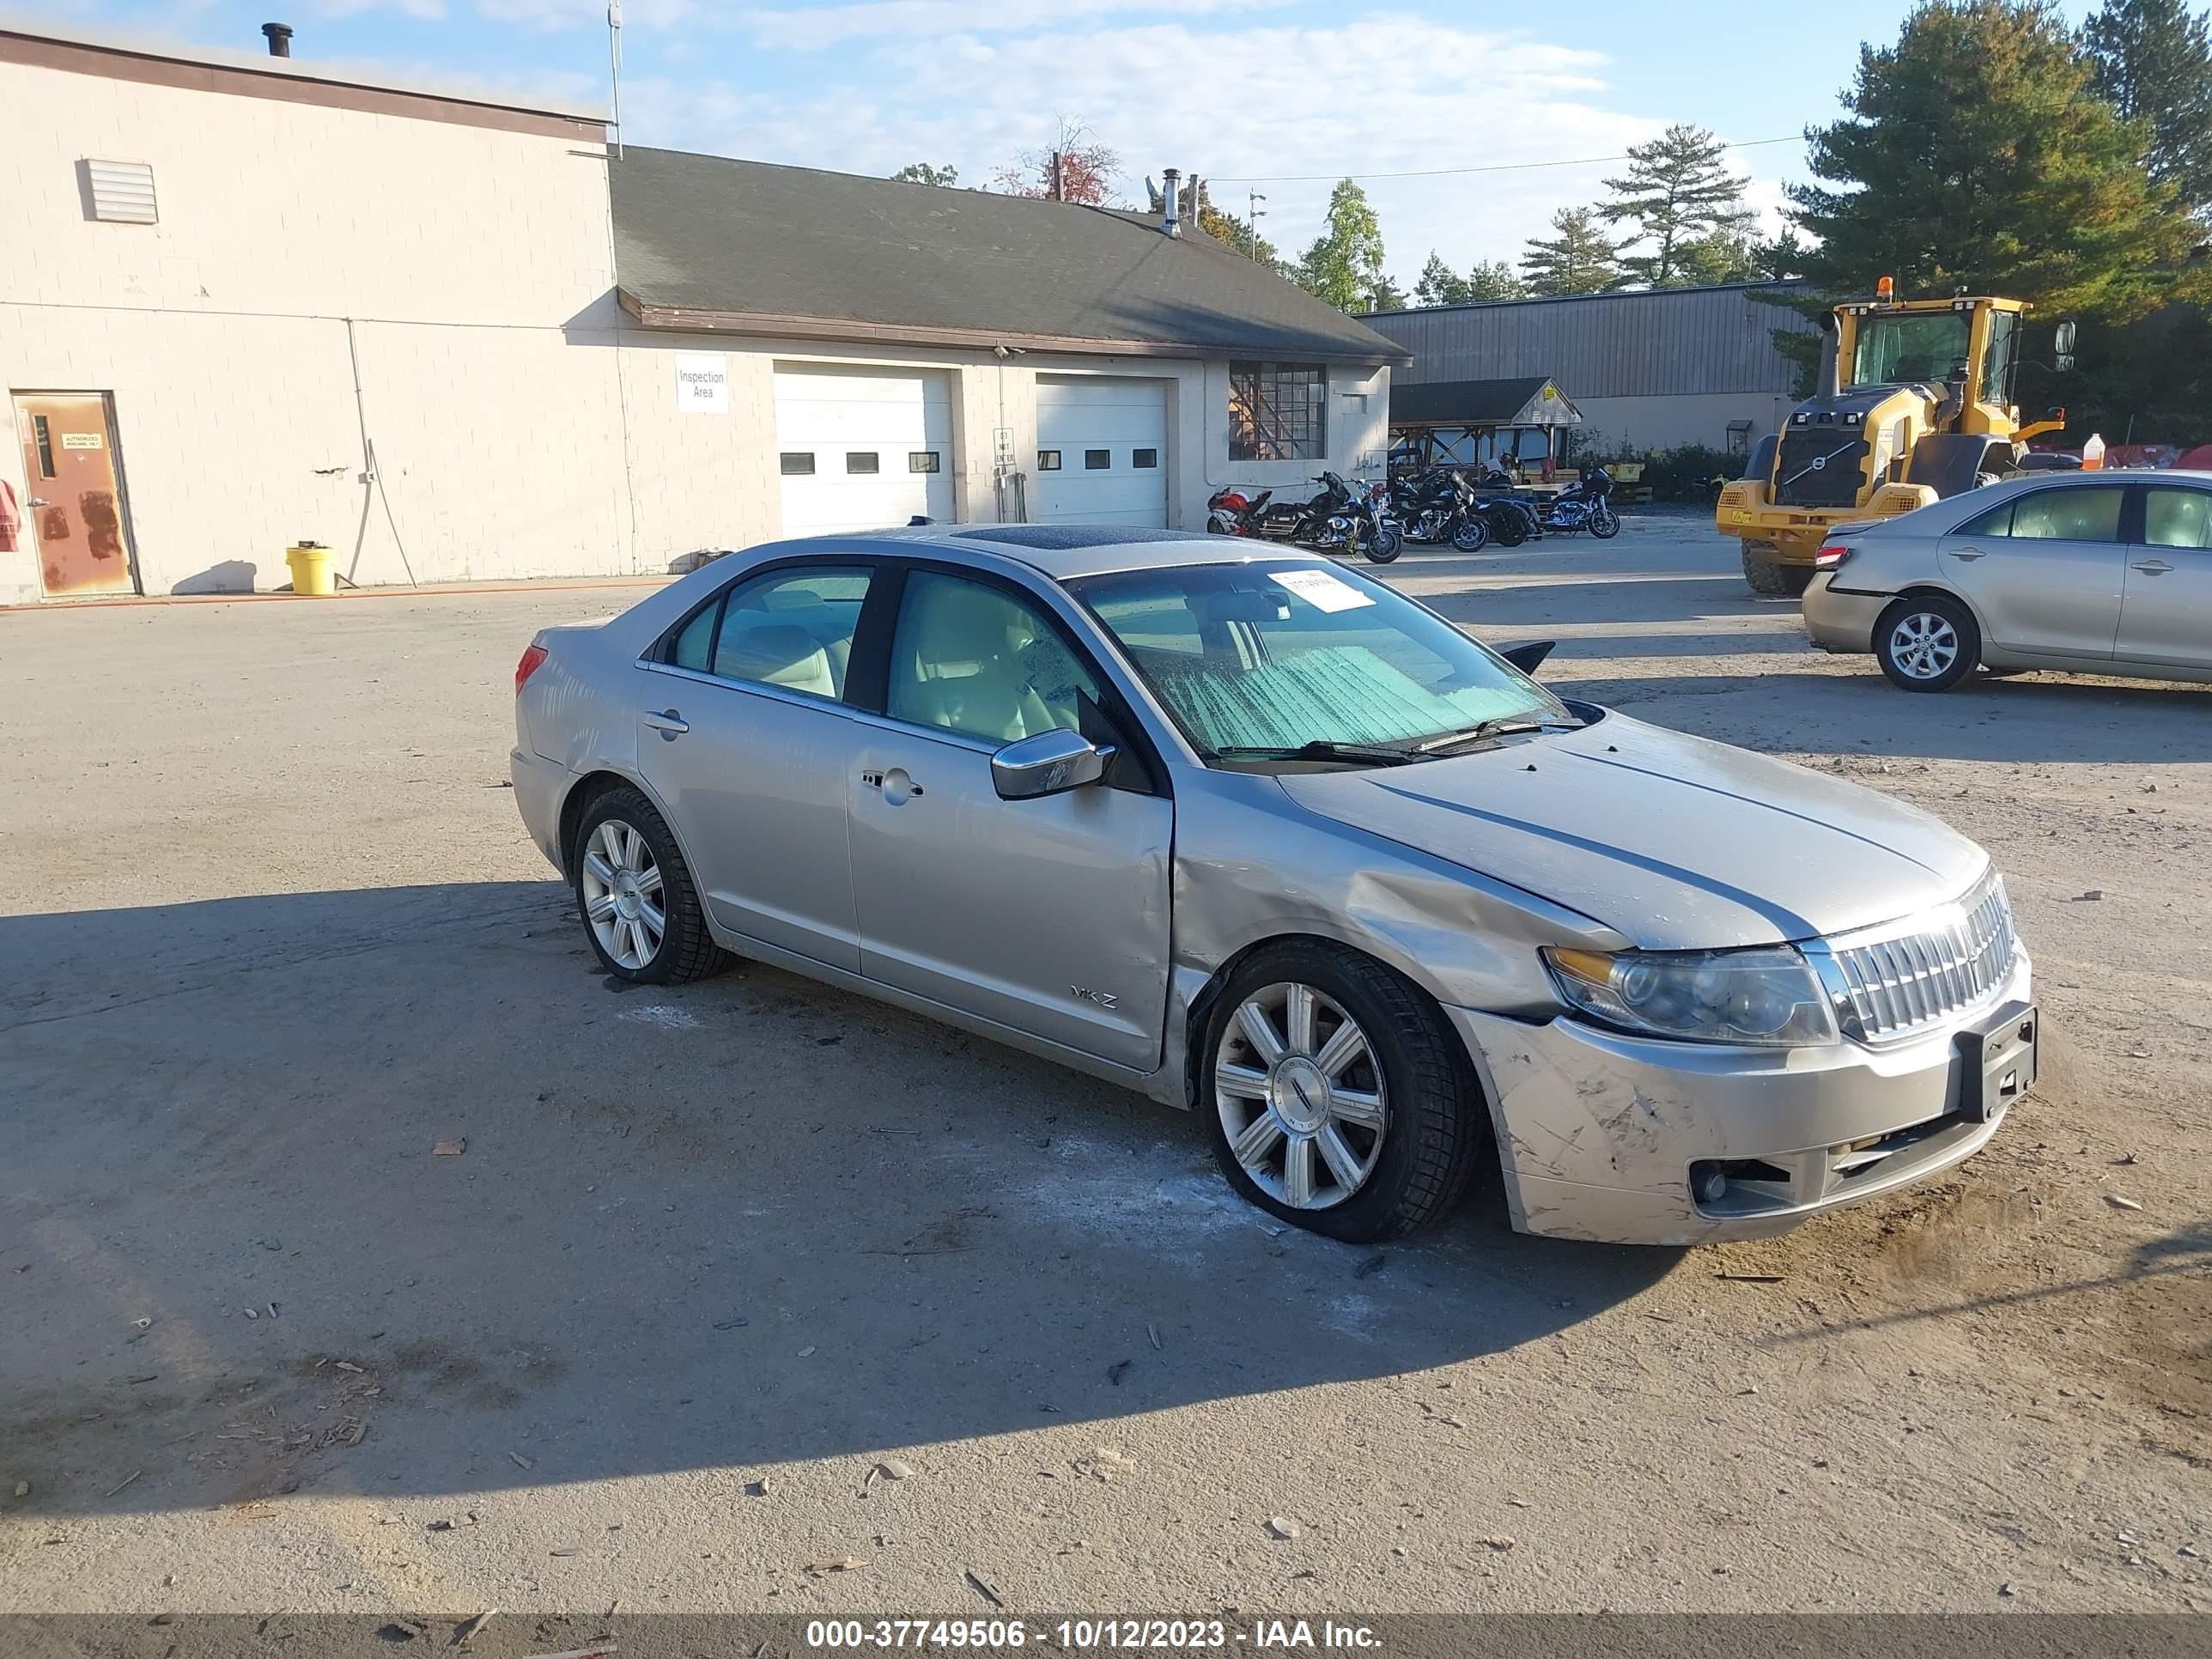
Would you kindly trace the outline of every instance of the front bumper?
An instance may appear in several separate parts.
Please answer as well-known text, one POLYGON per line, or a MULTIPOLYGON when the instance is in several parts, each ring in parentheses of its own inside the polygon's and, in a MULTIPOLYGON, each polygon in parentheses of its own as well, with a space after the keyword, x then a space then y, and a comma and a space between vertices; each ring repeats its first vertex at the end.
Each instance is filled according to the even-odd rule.
POLYGON ((2002 988, 1954 1024, 1891 1048, 1872 1048, 1850 1042, 1789 1050, 1701 1045, 1626 1037, 1563 1017, 1540 1025, 1462 1007, 1446 1010, 1485 1073, 1513 1226, 1524 1232, 1602 1242, 1682 1245, 1774 1236, 1824 1212, 1925 1179, 1971 1157, 1990 1139, 2005 1114, 1996 1109, 1987 1119, 1961 1110, 1968 1062, 1960 1057, 1958 1034, 1998 1008, 2030 1002, 2031 965, 2023 951, 2002 988), (1714 1206, 1701 1206, 1690 1190, 1690 1164, 1707 1160, 1770 1164, 1780 1180, 1745 1182, 1714 1206))
POLYGON ((519 745, 510 750, 510 775, 516 805, 531 840, 564 876, 559 845, 559 822, 562 805, 573 779, 568 767, 531 752, 519 745))
POLYGON ((1872 653, 1875 625, 1893 596, 1885 594, 1838 592, 1832 587, 1833 574, 1823 571, 1814 577, 1802 599, 1802 616, 1811 642, 1833 653, 1860 654, 1872 653))

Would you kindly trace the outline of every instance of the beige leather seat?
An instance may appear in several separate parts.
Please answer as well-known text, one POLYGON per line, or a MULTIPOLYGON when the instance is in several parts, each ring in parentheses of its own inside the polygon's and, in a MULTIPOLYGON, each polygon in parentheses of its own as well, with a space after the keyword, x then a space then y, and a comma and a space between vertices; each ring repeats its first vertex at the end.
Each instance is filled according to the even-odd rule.
POLYGON ((1022 652, 1036 634, 1036 625, 1022 607, 981 587, 949 581, 917 583, 900 625, 887 712, 894 718, 953 730, 1001 744, 1060 728, 1065 724, 1030 684, 1022 652))
POLYGON ((732 612, 723 627, 712 671, 717 675, 767 684, 835 700, 840 695, 830 660, 823 647, 805 629, 792 623, 766 621, 765 613, 732 612))

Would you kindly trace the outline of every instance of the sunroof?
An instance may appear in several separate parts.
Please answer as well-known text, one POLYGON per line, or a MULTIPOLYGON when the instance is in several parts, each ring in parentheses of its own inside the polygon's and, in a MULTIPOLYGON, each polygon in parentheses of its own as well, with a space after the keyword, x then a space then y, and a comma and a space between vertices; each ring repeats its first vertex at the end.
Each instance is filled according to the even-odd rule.
POLYGON ((1012 525, 978 527, 951 532, 955 538, 993 542, 1042 550, 1068 550, 1128 544, 1188 541, 1194 538, 1189 533, 1160 529, 1089 525, 1012 525))

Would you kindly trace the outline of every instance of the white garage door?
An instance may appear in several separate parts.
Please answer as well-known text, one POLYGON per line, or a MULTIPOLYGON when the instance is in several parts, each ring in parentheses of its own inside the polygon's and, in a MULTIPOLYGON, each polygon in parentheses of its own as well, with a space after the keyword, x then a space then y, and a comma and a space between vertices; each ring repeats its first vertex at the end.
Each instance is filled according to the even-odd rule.
POLYGON ((1038 454, 1036 477, 1036 518, 1044 522, 1095 523, 1163 527, 1167 524, 1166 410, 1164 380, 1040 377, 1037 385, 1038 454))
POLYGON ((901 526, 916 515, 948 522, 954 517, 952 432, 949 383, 942 372, 779 367, 774 376, 783 532, 792 537, 901 526))

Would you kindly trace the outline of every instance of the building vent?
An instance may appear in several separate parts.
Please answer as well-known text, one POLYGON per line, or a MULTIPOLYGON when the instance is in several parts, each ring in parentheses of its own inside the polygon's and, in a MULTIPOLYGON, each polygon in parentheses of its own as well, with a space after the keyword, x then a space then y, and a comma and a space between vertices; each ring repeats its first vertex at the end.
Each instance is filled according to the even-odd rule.
POLYGON ((88 159, 82 162, 91 217, 100 222, 153 225, 158 219, 153 171, 149 163, 88 159))

